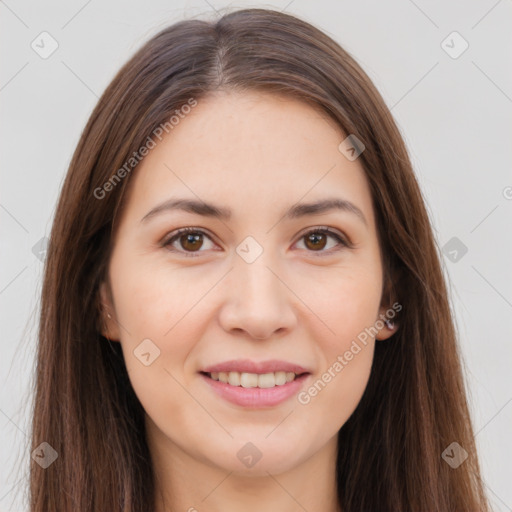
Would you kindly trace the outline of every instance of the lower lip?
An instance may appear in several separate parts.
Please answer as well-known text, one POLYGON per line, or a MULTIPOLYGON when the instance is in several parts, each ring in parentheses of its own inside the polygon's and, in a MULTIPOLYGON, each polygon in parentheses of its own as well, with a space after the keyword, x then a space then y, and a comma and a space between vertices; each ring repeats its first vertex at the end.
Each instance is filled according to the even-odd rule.
POLYGON ((309 374, 304 374, 296 378, 292 381, 280 386, 275 386, 271 388, 245 388, 241 386, 235 386, 212 379, 204 374, 200 374, 203 379, 224 399, 234 404, 249 408, 262 408, 275 406, 285 401, 297 393, 304 383, 309 374))

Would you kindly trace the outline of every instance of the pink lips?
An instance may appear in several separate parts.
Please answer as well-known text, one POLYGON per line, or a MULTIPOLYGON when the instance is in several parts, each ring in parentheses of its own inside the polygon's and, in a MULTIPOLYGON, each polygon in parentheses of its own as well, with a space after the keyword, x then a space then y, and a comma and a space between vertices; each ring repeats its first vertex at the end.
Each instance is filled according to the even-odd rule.
POLYGON ((289 372, 293 372, 298 375, 309 372, 308 370, 296 364, 277 360, 272 360, 257 362, 245 359, 240 359, 238 360, 232 360, 206 367, 202 371, 206 373, 219 372, 229 372, 231 371, 262 374, 267 373, 280 371, 289 372))
POLYGON ((210 387, 220 396, 233 404, 249 408, 266 408, 278 405, 292 396, 296 395, 311 373, 299 365, 277 360, 258 362, 247 360, 233 360, 210 366, 201 371, 201 376, 210 387), (280 371, 289 372, 294 372, 297 376, 294 380, 283 385, 266 388, 247 388, 232 385, 211 379, 208 374, 214 372, 229 372, 231 371, 262 374, 280 371))

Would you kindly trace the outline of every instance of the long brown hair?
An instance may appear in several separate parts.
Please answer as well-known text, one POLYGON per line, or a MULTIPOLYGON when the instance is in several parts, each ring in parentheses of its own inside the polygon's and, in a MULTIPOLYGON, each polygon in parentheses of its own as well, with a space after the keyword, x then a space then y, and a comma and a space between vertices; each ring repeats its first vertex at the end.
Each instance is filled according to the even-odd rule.
POLYGON ((32 449, 47 441, 58 454, 57 460, 45 470, 32 461, 30 487, 31 512, 149 511, 154 503, 154 478, 144 429, 144 411, 130 384, 119 343, 111 342, 100 335, 99 284, 105 279, 115 225, 133 170, 129 170, 104 194, 95 194, 130 158, 159 125, 166 123, 174 111, 192 99, 198 100, 214 90, 257 90, 289 95, 325 111, 346 134, 356 134, 366 147, 360 158, 371 189, 385 265, 385 297, 402 303, 398 331, 386 342, 377 342, 371 376, 360 404, 339 433, 337 476, 339 501, 343 511, 488 511, 481 481, 449 299, 428 215, 402 138, 380 94, 353 58, 324 33, 292 15, 261 9, 245 9, 226 14, 217 21, 189 20, 173 24, 149 40, 122 68, 105 91, 82 133, 62 188, 47 253, 41 305, 32 440, 32 449), (454 440, 470 454, 466 461, 454 469, 443 460, 442 453, 454 440))

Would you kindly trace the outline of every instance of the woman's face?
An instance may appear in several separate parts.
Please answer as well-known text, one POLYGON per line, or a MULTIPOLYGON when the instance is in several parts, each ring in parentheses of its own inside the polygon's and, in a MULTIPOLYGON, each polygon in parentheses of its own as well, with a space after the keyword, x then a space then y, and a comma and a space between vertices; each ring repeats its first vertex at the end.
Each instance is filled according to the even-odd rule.
POLYGON ((335 453, 337 432, 356 408, 368 381, 374 348, 375 325, 380 340, 392 334, 379 318, 388 306, 381 303, 383 272, 370 191, 360 161, 347 158, 338 146, 347 137, 325 116, 302 102, 264 93, 220 93, 201 100, 141 162, 134 173, 116 235, 109 267, 110 296, 102 285, 102 298, 110 315, 105 334, 120 341, 131 383, 147 415, 148 437, 159 453, 228 470, 255 474, 278 473, 295 467, 317 453, 335 453), (312 207, 327 201, 339 201, 337 208, 312 207), (191 233, 175 234, 182 228, 191 228, 191 233))

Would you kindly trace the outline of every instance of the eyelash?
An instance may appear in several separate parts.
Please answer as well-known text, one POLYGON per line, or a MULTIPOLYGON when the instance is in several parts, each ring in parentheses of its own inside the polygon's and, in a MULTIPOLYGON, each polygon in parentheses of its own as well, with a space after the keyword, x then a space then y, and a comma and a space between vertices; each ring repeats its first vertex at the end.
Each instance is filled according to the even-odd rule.
MULTIPOLYGON (((335 248, 325 251, 323 250, 319 251, 307 250, 316 257, 320 257, 324 255, 329 255, 344 248, 353 248, 352 244, 330 228, 325 226, 318 227, 306 232, 299 237, 299 241, 312 234, 327 234, 335 239, 341 247, 335 248)), ((185 251, 172 248, 172 244, 184 234, 200 234, 212 239, 206 232, 198 228, 188 227, 180 229, 175 232, 162 243, 162 246, 173 252, 177 252, 185 255, 185 257, 197 257, 202 251, 185 251)))

